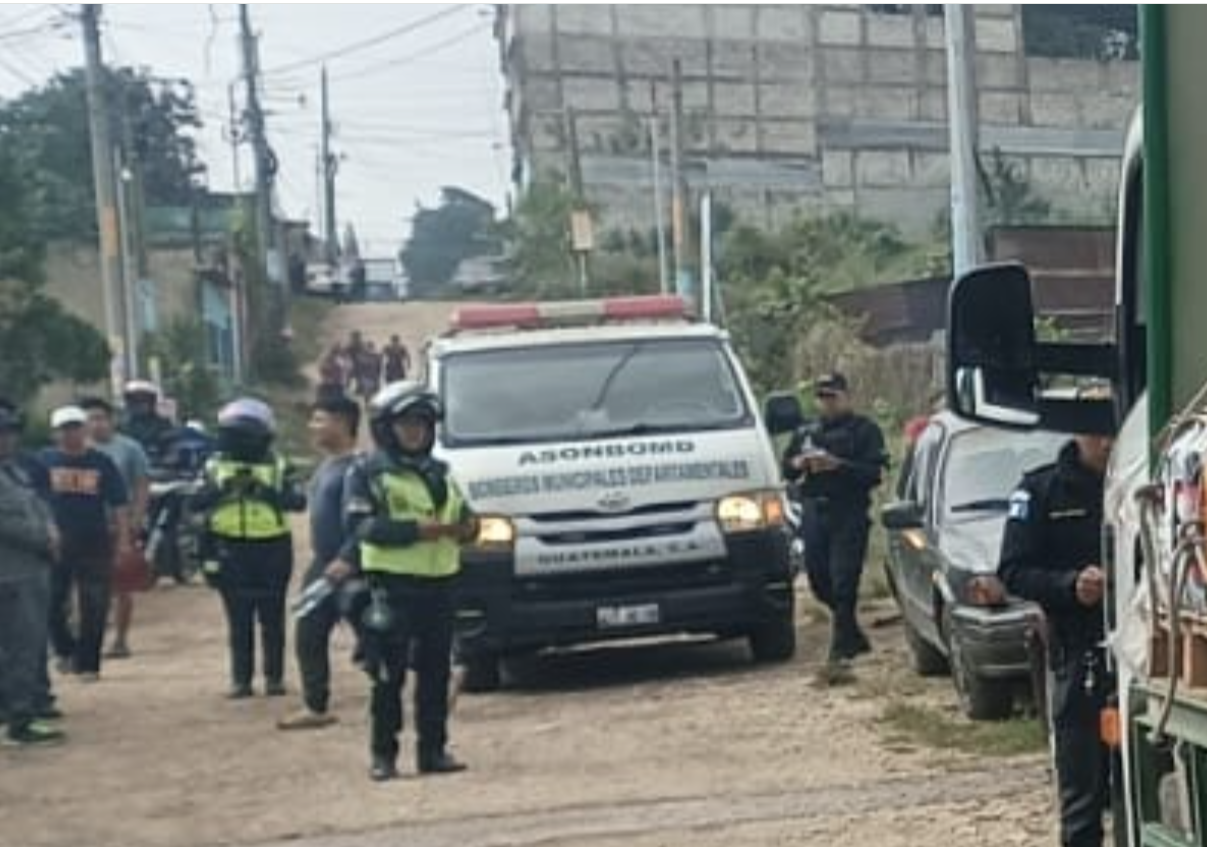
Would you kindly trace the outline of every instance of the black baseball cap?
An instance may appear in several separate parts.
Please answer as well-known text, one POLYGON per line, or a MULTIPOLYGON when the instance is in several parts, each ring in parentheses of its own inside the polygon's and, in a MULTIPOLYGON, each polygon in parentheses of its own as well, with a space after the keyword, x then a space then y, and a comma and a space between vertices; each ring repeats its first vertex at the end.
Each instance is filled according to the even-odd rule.
POLYGON ((814 395, 819 396, 833 395, 837 394, 849 392, 849 384, 846 378, 843 374, 836 372, 832 372, 819 376, 814 382, 814 395))

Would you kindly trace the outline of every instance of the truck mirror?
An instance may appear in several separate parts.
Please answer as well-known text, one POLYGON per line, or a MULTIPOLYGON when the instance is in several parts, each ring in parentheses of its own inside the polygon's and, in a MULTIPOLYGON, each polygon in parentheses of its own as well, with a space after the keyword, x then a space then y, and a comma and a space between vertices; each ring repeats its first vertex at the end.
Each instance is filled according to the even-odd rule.
POLYGON ((1040 424, 1040 386, 1030 277, 1023 266, 1013 263, 986 266, 972 271, 957 279, 952 286, 949 303, 948 347, 948 390, 950 406, 961 416, 981 423, 1008 428, 1031 428, 1040 424))
POLYGON ((804 425, 804 414, 799 398, 789 392, 778 392, 769 396, 765 402, 764 415, 765 424, 770 434, 774 436, 795 431, 804 425))

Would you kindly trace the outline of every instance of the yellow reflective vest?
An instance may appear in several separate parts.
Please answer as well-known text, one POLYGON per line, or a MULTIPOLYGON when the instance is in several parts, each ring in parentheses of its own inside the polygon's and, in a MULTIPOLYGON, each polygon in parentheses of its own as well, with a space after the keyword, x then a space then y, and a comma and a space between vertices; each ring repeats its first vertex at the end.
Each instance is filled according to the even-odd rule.
MULTIPOLYGON (((225 493, 210 513, 208 525, 210 532, 221 538, 236 540, 270 540, 287 536, 290 532, 287 519, 279 507, 251 494, 225 493)), ((221 492, 230 484, 239 485, 235 481, 244 476, 264 488, 281 493, 285 485, 286 467, 284 460, 277 458, 270 462, 255 464, 243 463, 217 458, 206 464, 207 479, 221 492)))
MULTIPOLYGON (((448 481, 448 498, 442 508, 437 508, 423 479, 415 472, 383 472, 375 477, 373 487, 375 496, 391 521, 433 521, 449 524, 460 522, 466 502, 451 477, 448 481)), ((404 546, 384 546, 361 542, 361 567, 365 573, 378 573, 435 579, 455 576, 460 570, 460 546, 454 539, 442 539, 435 542, 418 541, 404 546)))

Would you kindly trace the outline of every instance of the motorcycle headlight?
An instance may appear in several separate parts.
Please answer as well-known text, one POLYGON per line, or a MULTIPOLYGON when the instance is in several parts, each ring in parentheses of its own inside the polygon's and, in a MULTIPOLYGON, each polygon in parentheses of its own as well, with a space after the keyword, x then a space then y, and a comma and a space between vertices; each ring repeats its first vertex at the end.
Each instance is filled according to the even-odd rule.
POLYGON ((783 499, 780 492, 768 491, 733 495, 719 500, 716 508, 717 519, 725 533, 737 533, 761 530, 784 525, 785 520, 783 499))
POLYGON ((991 575, 980 575, 969 578, 964 585, 964 602, 971 606, 986 607, 1003 606, 1007 600, 1007 592, 1005 587, 998 577, 991 575))
POLYGON ((485 549, 508 549, 514 545, 516 534, 514 522, 509 518, 501 516, 483 516, 478 518, 478 531, 475 541, 475 546, 485 549))

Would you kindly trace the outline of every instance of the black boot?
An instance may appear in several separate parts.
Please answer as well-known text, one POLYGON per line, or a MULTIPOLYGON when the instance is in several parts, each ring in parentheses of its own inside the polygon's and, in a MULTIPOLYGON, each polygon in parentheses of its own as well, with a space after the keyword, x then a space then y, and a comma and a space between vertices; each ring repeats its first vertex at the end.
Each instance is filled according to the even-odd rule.
POLYGON ((373 782, 383 782, 392 780, 397 778, 399 774, 394 759, 384 755, 374 755, 372 761, 370 772, 370 777, 373 782))
POLYGON ((459 761, 445 750, 425 750, 421 749, 418 754, 418 770, 421 775, 438 775, 458 773, 467 770, 467 765, 459 761))

